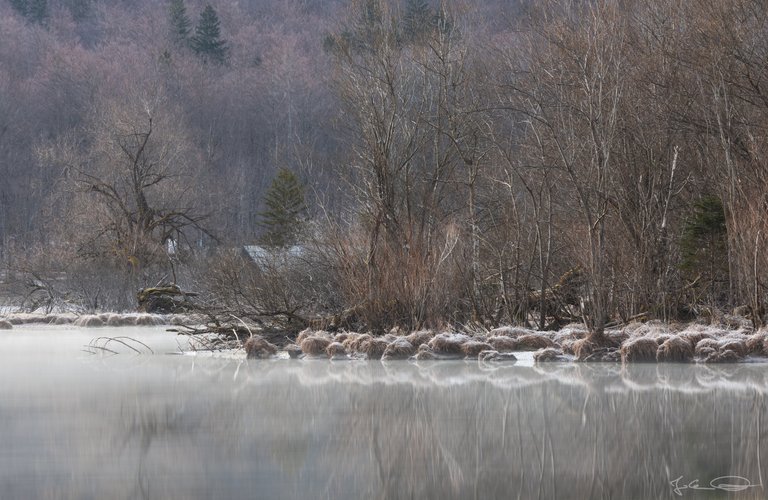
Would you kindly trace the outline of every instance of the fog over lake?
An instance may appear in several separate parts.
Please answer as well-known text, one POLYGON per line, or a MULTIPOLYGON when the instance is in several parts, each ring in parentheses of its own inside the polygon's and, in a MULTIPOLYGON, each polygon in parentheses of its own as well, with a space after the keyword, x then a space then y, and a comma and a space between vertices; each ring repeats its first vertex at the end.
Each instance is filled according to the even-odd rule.
POLYGON ((673 497, 675 479, 680 494, 688 498, 763 498, 765 405, 768 375, 763 364, 751 363, 721 366, 687 365, 550 364, 536 366, 524 359, 514 365, 482 365, 475 361, 401 362, 286 360, 247 361, 240 355, 178 355, 177 337, 158 328, 83 329, 24 326, 0 335, 0 440, 0 488, 3 498, 632 498, 673 497), (103 335, 133 336, 153 348, 155 354, 90 355, 79 349, 91 339, 103 335), (720 476, 741 476, 718 482, 753 486, 740 492, 682 489, 696 479, 702 488, 720 476))

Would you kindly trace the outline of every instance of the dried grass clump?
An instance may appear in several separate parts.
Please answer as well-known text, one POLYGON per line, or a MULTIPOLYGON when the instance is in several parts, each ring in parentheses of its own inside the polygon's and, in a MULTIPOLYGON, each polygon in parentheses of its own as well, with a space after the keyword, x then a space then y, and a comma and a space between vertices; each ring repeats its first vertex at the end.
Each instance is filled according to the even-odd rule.
POLYGON ((393 326, 388 333, 396 337, 399 337, 404 336, 407 334, 406 330, 405 330, 399 326, 393 326))
POLYGON ((277 347, 266 340, 262 337, 257 335, 251 337, 246 340, 243 346, 245 350, 247 359, 265 359, 275 355, 277 352, 277 347))
POLYGON ((424 361, 435 360, 439 358, 431 349, 428 344, 421 344, 418 348, 416 355, 412 358, 418 361, 424 361))
POLYGON ((428 330, 414 331, 405 337, 413 346, 417 348, 422 345, 428 343, 434 336, 434 332, 428 330))
POLYGON ((553 362, 566 361, 561 350, 554 348, 547 348, 536 351, 533 356, 535 362, 553 362))
POLYGON ((344 345, 340 342, 331 342, 327 347, 325 352, 329 358, 333 358, 346 357, 347 353, 344 345))
POLYGON ((56 316, 52 323, 52 324, 57 325, 68 325, 73 323, 77 319, 69 316, 59 315, 57 316, 56 316))
POLYGON ((587 333, 585 330, 575 330, 570 328, 558 331, 553 334, 552 339, 555 343, 559 345, 567 341, 575 341, 581 339, 585 337, 587 333))
POLYGON ((724 350, 719 353, 719 357, 717 362, 724 363, 734 363, 739 361, 742 359, 737 352, 729 350, 724 350))
POLYGON ((347 340, 343 343, 348 352, 363 352, 361 347, 363 343, 367 342, 373 338, 370 334, 350 334, 347 340))
POLYGON ((763 346, 765 339, 763 335, 758 333, 751 336, 747 339, 746 344, 748 354, 758 356, 763 356, 765 355, 763 346))
POLYGON ((695 348, 701 340, 707 339, 711 339, 712 337, 710 334, 702 331, 688 330, 684 330, 679 336, 690 343, 693 348, 695 348))
POLYGON ((607 338, 598 342, 587 337, 574 342, 570 347, 578 362, 616 362, 621 361, 621 356, 619 350, 615 345, 611 339, 607 338))
POLYGON ((626 326, 621 330, 625 333, 628 334, 630 338, 643 337, 648 337, 655 338, 661 335, 670 334, 668 326, 661 322, 654 320, 646 323, 636 324, 631 324, 626 326))
POLYGON ((606 332, 606 336, 617 346, 619 346, 625 341, 629 339, 630 335, 626 331, 620 330, 612 330, 606 332))
POLYGON ((489 336, 505 336, 513 338, 517 338, 523 336, 535 334, 535 331, 528 329, 520 327, 510 326, 505 326, 497 328, 490 331, 489 336))
POLYGON ((587 335, 588 331, 586 327, 583 323, 569 323, 559 330, 559 333, 570 335, 574 338, 577 339, 585 337, 587 335))
POLYGON ((128 317, 116 314, 111 314, 106 321, 107 326, 114 327, 118 327, 127 326, 133 324, 133 319, 128 317))
POLYGON ((655 362, 658 348, 658 343, 654 338, 642 337, 633 337, 623 343, 620 349, 622 363, 637 362, 655 362))
POLYGON ((504 336, 496 336, 488 339, 488 343, 493 347, 493 349, 499 352, 508 352, 517 350, 517 340, 513 338, 504 336))
POLYGON ((349 338, 350 334, 346 332, 340 332, 342 333, 337 333, 334 337, 334 342, 342 343, 342 344, 349 338))
POLYGON ((162 320, 159 318, 149 314, 141 314, 136 317, 135 322, 135 326, 153 326, 157 325, 162 324, 162 320))
POLYGON ((695 350, 695 354, 697 358, 699 358, 701 362, 708 362, 707 360, 719 357, 719 352, 717 349, 706 346, 702 346, 700 349, 698 346, 695 350))
POLYGON ((367 355, 368 359, 376 360, 381 359, 382 356, 389 344, 385 339, 375 337, 360 343, 360 350, 367 355))
POLYGON ((762 329, 747 338, 746 343, 747 350, 749 354, 757 356, 764 356, 768 355, 768 342, 768 331, 762 329))
POLYGON ((311 336, 316 332, 309 328, 307 328, 298 333, 297 337, 296 338, 296 344, 299 345, 307 338, 311 336))
POLYGON ((4 330, 8 330, 13 329, 13 324, 6 320, 0 320, 0 329, 4 330))
POLYGON ((574 342, 571 347, 572 352, 575 356, 577 361, 582 361, 586 359, 592 353, 596 346, 589 338, 584 338, 574 342))
POLYGON ((657 345, 661 345, 670 339, 674 337, 674 335, 667 333, 662 333, 664 334, 659 334, 655 336, 649 337, 647 338, 653 338, 657 343, 657 345))
MULTIPOLYGON (((633 321, 623 326, 622 331, 629 336, 635 336, 635 332, 645 327, 644 323, 635 321, 633 321)), ((645 333, 643 332, 641 335, 645 333)))
POLYGON ((342 343, 347 351, 353 351, 356 349, 352 349, 352 346, 355 346, 357 340, 362 335, 358 333, 353 333, 351 332, 346 334, 346 339, 342 343))
POLYGON ((436 354, 453 355, 459 355, 463 354, 462 349, 462 344, 468 341, 470 339, 464 335, 458 334, 442 333, 435 336, 428 344, 436 354))
POLYGON ((285 347, 285 350, 288 354, 290 359, 296 359, 302 354, 302 350, 301 347, 295 344, 290 344, 285 347))
POLYGON ((524 335, 517 338, 517 350, 529 350, 533 351, 541 349, 556 347, 556 344, 549 338, 541 334, 535 334, 524 335))
POLYGON ((577 341, 578 343, 578 340, 569 339, 565 339, 558 343, 561 349, 564 353, 573 355, 574 354, 574 346, 577 341))
POLYGON ((129 315, 126 315, 125 318, 126 326, 135 326, 137 321, 137 315, 133 314, 129 315))
POLYGON ((104 322, 97 316, 93 315, 85 315, 80 317, 74 322, 75 326, 82 327, 100 327, 104 326, 104 322))
POLYGON ((319 356, 324 354, 326 349, 332 343, 329 339, 323 336, 309 335, 311 336, 305 336, 299 345, 303 353, 310 356, 319 356))
POLYGON ((711 338, 704 338, 698 342, 695 348, 695 355, 700 357, 703 353, 703 350, 707 350, 706 353, 710 350, 719 351, 719 341, 715 339, 711 338))
POLYGON ((382 355, 382 360, 399 360, 408 359, 416 353, 416 349, 409 341, 404 338, 399 338, 387 346, 382 355))
POLYGON ((747 355, 749 351, 746 341, 736 338, 726 337, 718 340, 713 338, 702 339, 696 346, 695 354, 703 363, 724 363, 737 362, 747 355))
POLYGON ((732 315, 724 314, 719 323, 729 329, 735 329, 752 330, 753 328, 752 322, 744 317, 732 315))
POLYGON ((476 358, 480 352, 488 350, 493 350, 493 347, 488 343, 476 340, 468 340, 462 344, 461 348, 462 352, 466 357, 471 358, 476 358))
POLYGON ((497 351, 491 350, 483 351, 478 355, 479 361, 484 362, 514 362, 518 360, 512 353, 501 353, 497 351))
POLYGON ((720 341, 719 345, 719 349, 721 354, 725 351, 733 351, 740 359, 746 356, 748 352, 748 349, 745 341, 741 340, 733 339, 729 339, 727 338, 720 341))
POLYGON ((657 353, 657 361, 662 362, 689 362, 693 360, 694 350, 690 343, 685 339, 679 336, 673 336, 658 346, 657 353))

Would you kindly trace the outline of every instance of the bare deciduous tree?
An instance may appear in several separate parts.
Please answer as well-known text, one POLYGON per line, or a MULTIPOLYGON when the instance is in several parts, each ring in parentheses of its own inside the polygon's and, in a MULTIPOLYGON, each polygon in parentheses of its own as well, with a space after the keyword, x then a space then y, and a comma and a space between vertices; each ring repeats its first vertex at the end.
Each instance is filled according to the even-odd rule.
POLYGON ((201 224, 205 217, 197 210, 196 191, 192 180, 201 159, 181 125, 181 119, 160 93, 137 94, 131 93, 120 98, 104 99, 95 109, 84 126, 40 149, 40 161, 63 169, 53 222, 61 230, 60 237, 78 243, 78 254, 87 257, 110 259, 114 262, 137 270, 166 261, 168 252, 179 252, 195 231, 204 230, 201 224))

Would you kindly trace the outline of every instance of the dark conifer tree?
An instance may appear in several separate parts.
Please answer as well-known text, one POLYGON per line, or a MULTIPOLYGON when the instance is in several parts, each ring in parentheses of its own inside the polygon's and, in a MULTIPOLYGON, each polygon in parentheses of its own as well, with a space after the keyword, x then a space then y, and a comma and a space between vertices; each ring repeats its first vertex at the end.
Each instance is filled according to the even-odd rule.
POLYGON ((49 14, 47 0, 29 0, 27 3, 27 19, 32 23, 42 25, 46 24, 49 14))
POLYGON ((28 10, 28 4, 27 0, 9 0, 12 7, 18 14, 26 18, 28 10))
POLYGON ((261 239, 263 243, 270 246, 283 247, 295 243, 306 217, 306 206, 303 186, 296 175, 291 171, 285 168, 281 168, 274 179, 265 197, 266 211, 261 213, 261 226, 266 230, 261 239))
POLYGON ((64 4, 70 12, 74 20, 79 22, 85 20, 93 13, 92 4, 92 0, 66 0, 64 4))
POLYGON ((211 60, 220 64, 226 63, 229 49, 227 42, 221 38, 220 27, 220 22, 217 14, 211 5, 207 5, 201 14, 200 19, 195 29, 195 33, 191 39, 191 46, 195 52, 206 60, 211 60))
POLYGON ((182 44, 188 43, 188 40, 192 30, 192 24, 187 14, 184 0, 171 0, 169 7, 169 21, 171 33, 175 41, 182 44))
POLYGON ((727 290, 728 276, 729 271, 727 259, 727 231, 725 211, 721 201, 717 196, 708 195, 693 203, 693 212, 685 222, 680 240, 680 248, 682 256, 681 269, 693 282, 699 282, 699 288, 709 295, 708 299, 715 303, 724 301, 727 290))

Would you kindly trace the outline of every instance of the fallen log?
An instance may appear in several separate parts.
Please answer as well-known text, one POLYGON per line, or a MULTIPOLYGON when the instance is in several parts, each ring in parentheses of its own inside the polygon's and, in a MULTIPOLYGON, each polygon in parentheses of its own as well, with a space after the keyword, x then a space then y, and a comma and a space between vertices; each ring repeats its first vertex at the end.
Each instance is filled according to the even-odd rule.
POLYGON ((182 291, 178 285, 174 284, 165 284, 147 288, 140 289, 137 293, 138 311, 142 312, 160 314, 170 314, 190 312, 197 309, 195 305, 189 300, 189 297, 196 297, 198 293, 182 291))

